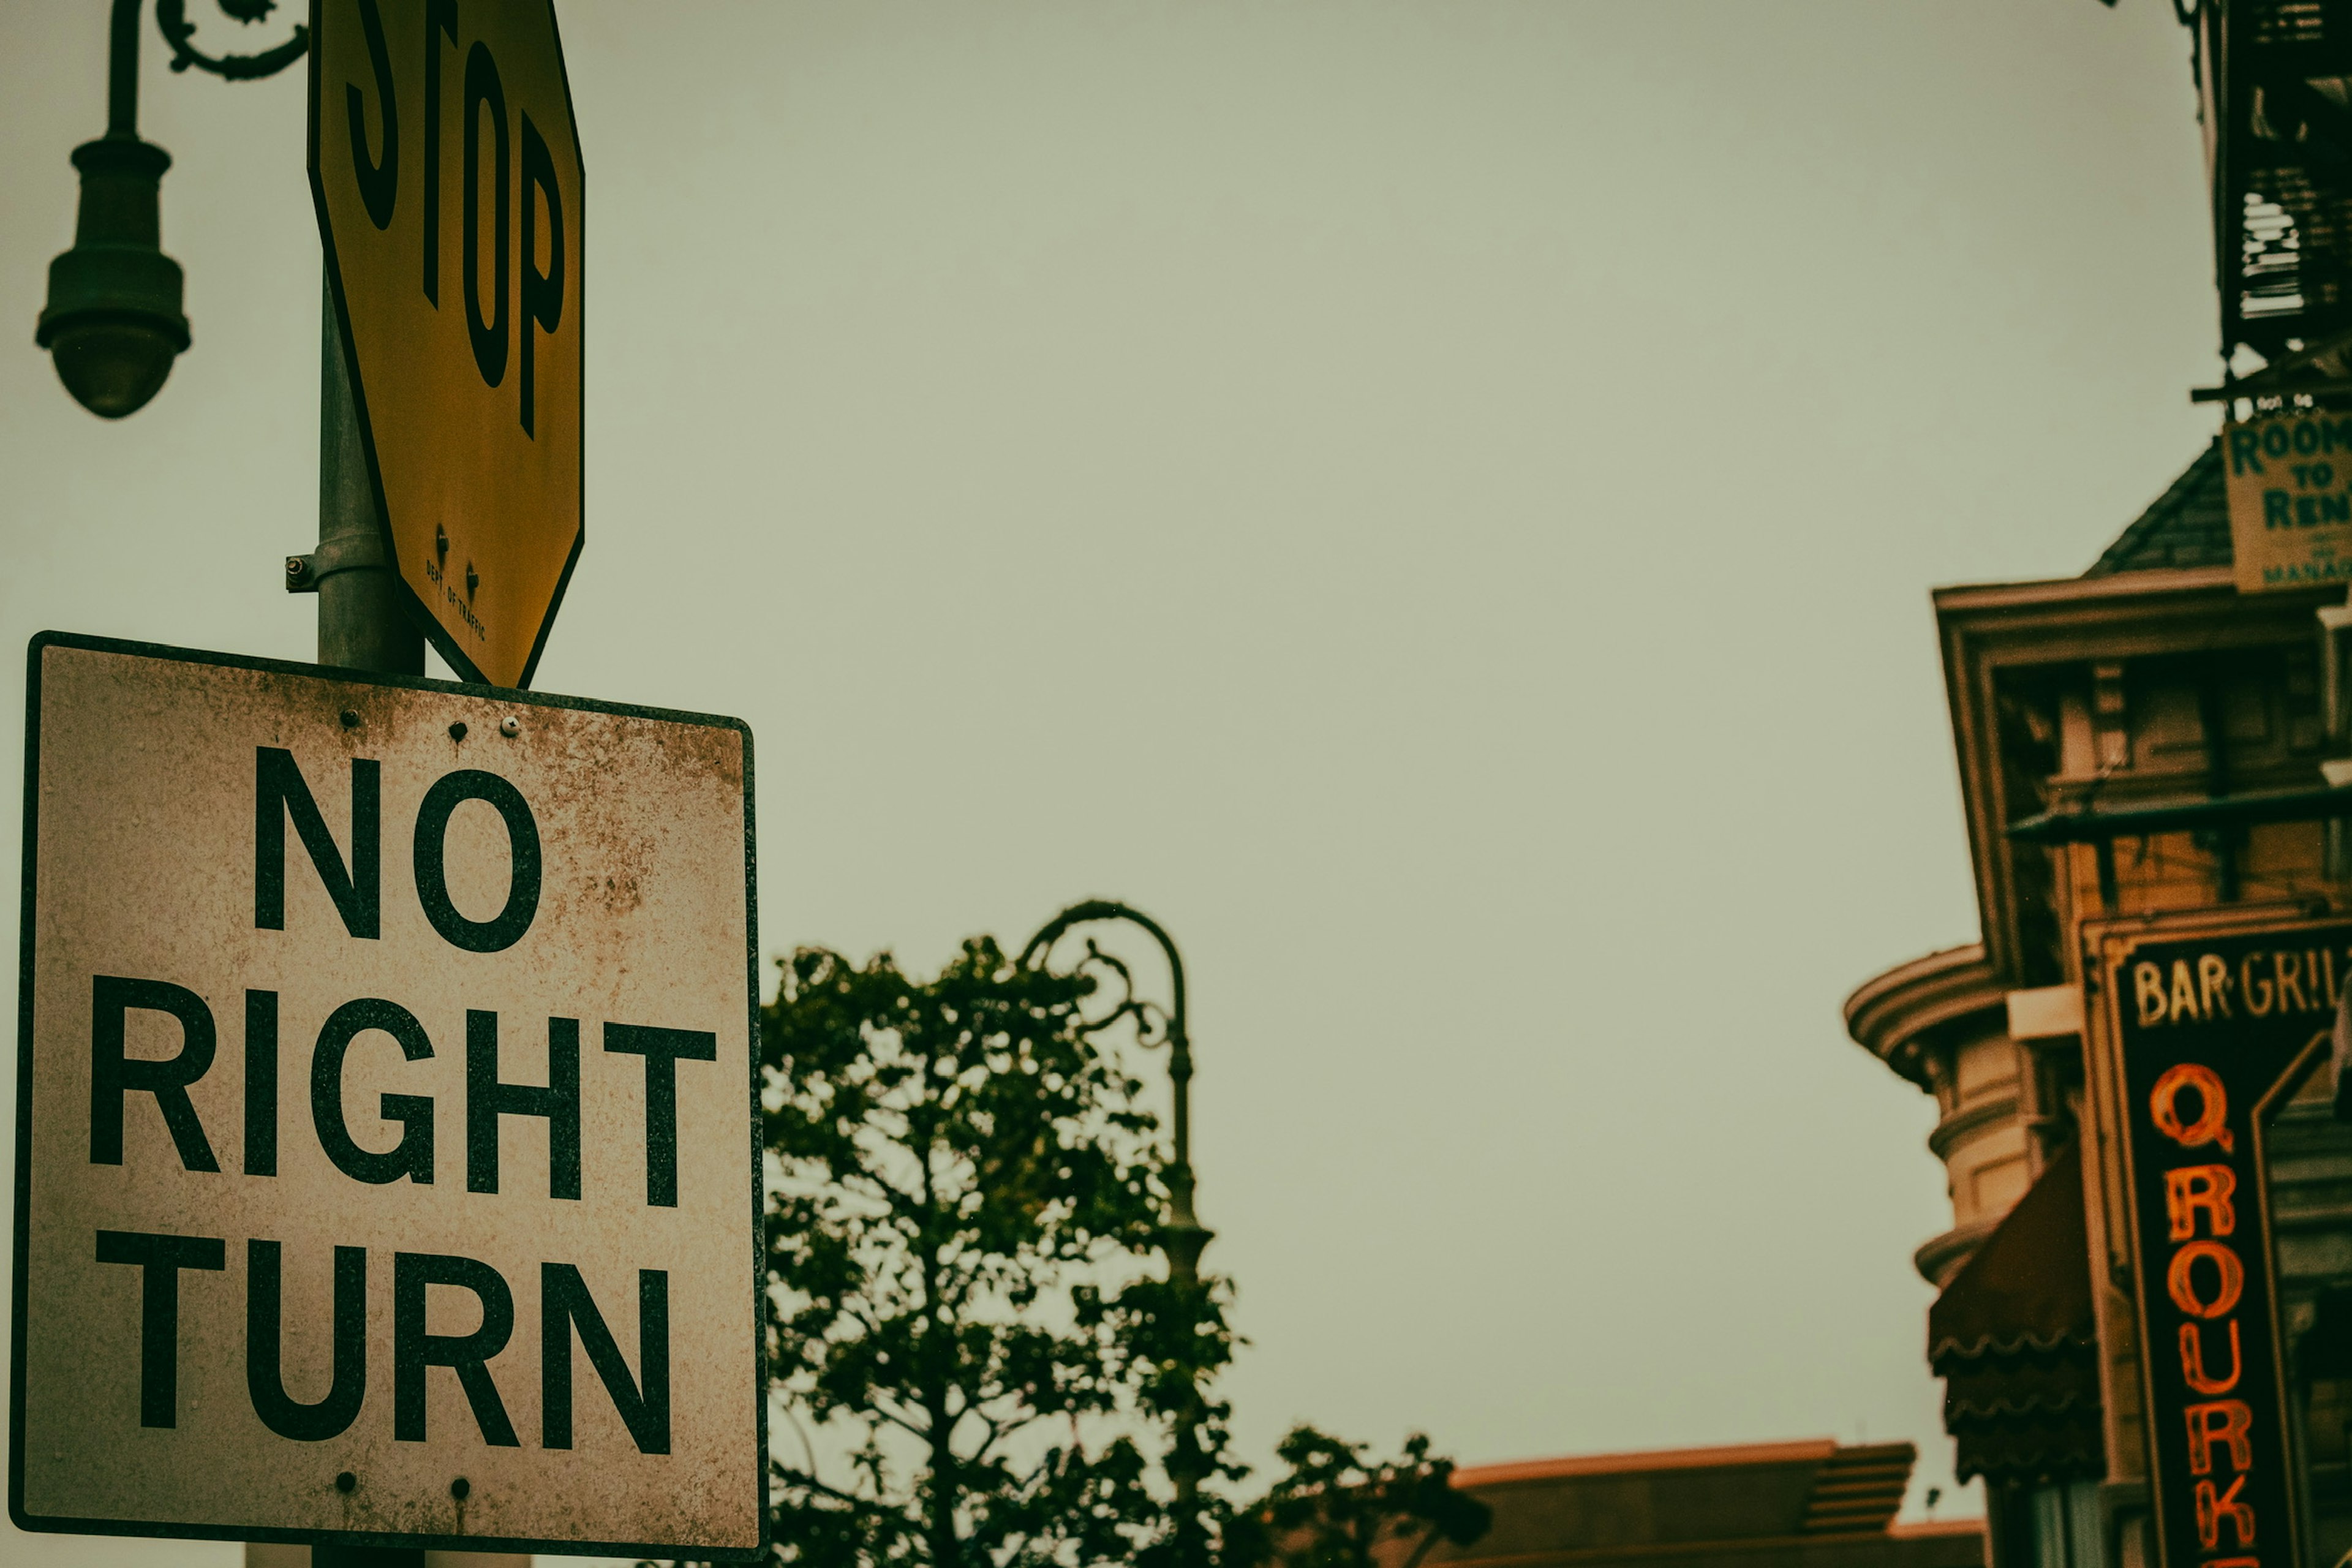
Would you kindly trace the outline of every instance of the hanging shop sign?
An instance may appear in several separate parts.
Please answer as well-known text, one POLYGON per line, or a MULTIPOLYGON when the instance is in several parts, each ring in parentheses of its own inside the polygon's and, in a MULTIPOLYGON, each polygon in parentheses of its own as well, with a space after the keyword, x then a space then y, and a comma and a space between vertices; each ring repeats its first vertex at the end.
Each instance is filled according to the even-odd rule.
POLYGON ((25 1530, 696 1559, 757 1554, 765 1521, 748 733, 733 721, 44 633, 31 647, 16 1141, 10 1513, 25 1530))
POLYGON ((2263 592, 2352 581, 2352 414, 2299 410, 2225 426, 2221 436, 2236 584, 2241 592, 2263 592))
POLYGON ((2163 1568, 2255 1568, 2300 1563, 2280 1307, 2264 1150, 2268 1121, 2328 1055, 2340 989, 2352 975, 2352 923, 2302 923, 2250 931, 2243 924, 2210 934, 2107 934, 2101 942, 2106 999, 2105 1071, 2122 1118, 2143 1353, 2157 1534, 2163 1568))
POLYGON ((313 0, 308 157, 315 205, 373 494, 394 563, 420 625, 451 665, 468 679, 507 687, 529 686, 582 545, 584 175, 555 16, 551 0, 313 0))

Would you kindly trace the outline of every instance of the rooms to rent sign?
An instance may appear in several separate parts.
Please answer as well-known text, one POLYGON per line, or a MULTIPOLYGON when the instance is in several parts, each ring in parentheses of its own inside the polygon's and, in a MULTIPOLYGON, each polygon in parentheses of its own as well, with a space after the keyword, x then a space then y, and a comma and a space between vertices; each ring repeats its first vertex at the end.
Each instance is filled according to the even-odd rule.
POLYGON ((699 1557, 756 1554, 764 1533, 747 731, 726 721, 44 634, 31 648, 24 948, 18 1074, 11 1513, 25 1529, 699 1557))
POLYGON ((2299 410, 2224 427, 2221 439, 2237 588, 2243 592, 2271 591, 2352 581, 2352 414, 2299 410))

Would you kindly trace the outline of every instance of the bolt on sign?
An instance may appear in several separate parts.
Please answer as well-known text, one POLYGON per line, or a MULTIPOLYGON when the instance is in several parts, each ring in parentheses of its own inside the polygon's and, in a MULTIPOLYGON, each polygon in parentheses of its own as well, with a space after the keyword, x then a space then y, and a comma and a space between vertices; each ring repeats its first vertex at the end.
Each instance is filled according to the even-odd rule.
POLYGON ((550 0, 313 0, 309 151, 311 183, 372 486, 398 574, 436 648, 467 679, 509 687, 528 686, 582 544, 583 175, 555 18, 550 0))
POLYGON ((2278 590, 2352 581, 2352 414, 2296 410, 2249 422, 2225 424, 2221 437, 2237 588, 2242 593, 2278 590))
POLYGON ((698 1558, 756 1555, 765 1519, 754 1066, 749 733, 734 721, 149 647, 45 633, 31 645, 16 1147, 10 1515, 25 1530, 698 1558))
POLYGON ((2292 1440, 2264 1146, 2269 1121, 2328 1055, 2336 1005, 2352 970, 2352 923, 2297 924, 2249 931, 2243 923, 2207 935, 2109 934, 2101 939, 2106 997, 2106 1076, 2121 1111, 2137 1288, 2157 1534, 2164 1568, 2287 1568, 2301 1562, 2290 1462, 2292 1440))

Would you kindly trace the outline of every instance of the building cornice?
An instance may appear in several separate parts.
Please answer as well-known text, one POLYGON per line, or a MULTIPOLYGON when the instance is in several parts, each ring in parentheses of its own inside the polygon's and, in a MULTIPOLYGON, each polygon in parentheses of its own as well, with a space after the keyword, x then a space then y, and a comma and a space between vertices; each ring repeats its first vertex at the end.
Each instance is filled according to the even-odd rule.
POLYGON ((2134 571, 2096 577, 2073 577, 2006 583, 1949 585, 1930 591, 1934 608, 1942 612, 2068 605, 2091 605, 2183 594, 2207 595, 2223 599, 2235 595, 2233 568, 2223 566, 2134 571))
POLYGON ((1847 998, 1843 1013, 1848 1035, 1901 1076, 1929 1093, 1934 1090, 1929 1055, 1939 1035, 1953 1026, 1988 1013, 2001 1014, 2008 989, 1995 973, 1980 942, 1934 952, 1891 969, 1864 983, 1847 998))

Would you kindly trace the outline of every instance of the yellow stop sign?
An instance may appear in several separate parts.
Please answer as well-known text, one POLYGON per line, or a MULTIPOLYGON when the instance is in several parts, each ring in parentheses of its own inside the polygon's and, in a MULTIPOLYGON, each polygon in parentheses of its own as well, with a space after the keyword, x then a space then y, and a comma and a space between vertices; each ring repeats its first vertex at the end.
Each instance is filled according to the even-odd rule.
POLYGON ((371 479, 396 569, 434 645, 466 679, 510 687, 528 686, 582 543, 583 172, 551 0, 315 0, 308 163, 371 479))

